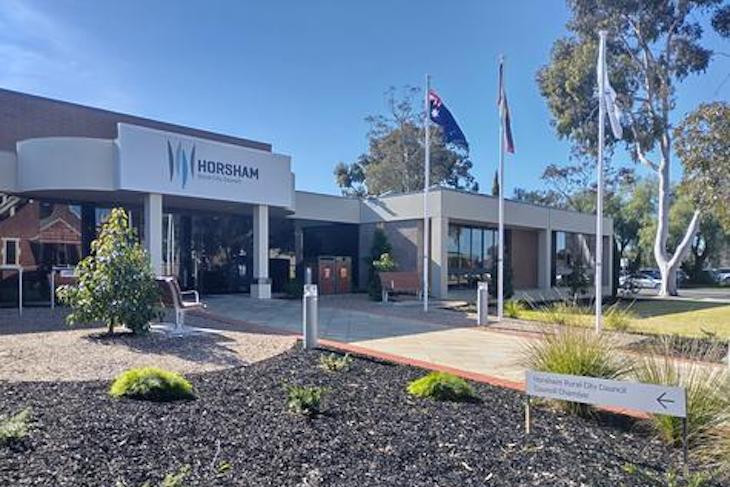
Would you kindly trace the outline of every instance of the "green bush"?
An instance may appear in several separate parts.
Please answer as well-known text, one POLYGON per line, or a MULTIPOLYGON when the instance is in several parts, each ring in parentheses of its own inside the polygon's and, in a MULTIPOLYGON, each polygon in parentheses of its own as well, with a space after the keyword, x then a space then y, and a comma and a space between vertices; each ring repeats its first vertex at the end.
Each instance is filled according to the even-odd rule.
POLYGON ((373 265, 378 272, 389 272, 393 271, 397 269, 397 264, 389 252, 384 252, 386 253, 381 254, 377 260, 373 261, 373 265))
MULTIPOLYGON (((679 360, 674 356, 679 348, 690 348, 698 346, 685 342, 681 344, 673 343, 673 338, 665 338, 646 355, 639 360, 634 373, 635 379, 641 382, 685 388, 687 397, 687 416, 688 438, 691 444, 701 448, 705 445, 711 444, 716 431, 723 430, 727 434, 730 406, 730 387, 728 387, 729 375, 725 368, 712 366, 698 361, 679 360)), ((682 419, 660 415, 652 415, 649 422, 661 439, 670 444, 680 445, 682 434, 682 419)), ((702 349, 682 351, 679 355, 702 358, 702 349)))
POLYGON ((148 331, 150 321, 158 319, 161 315, 159 290, 147 254, 138 241, 136 233, 129 225, 128 216, 123 208, 115 208, 102 228, 99 237, 91 243, 91 254, 82 260, 77 267, 78 284, 61 286, 58 291, 59 299, 70 306, 72 311, 67 318, 68 324, 96 322, 100 321, 107 325, 109 333, 113 333, 116 325, 124 325, 135 333, 148 331))
POLYGON ((117 398, 125 397, 136 399, 155 401, 171 401, 195 398, 192 385, 178 373, 152 367, 129 369, 118 376, 113 382, 109 390, 111 396, 117 398))
POLYGON ((380 228, 376 228, 374 232, 369 257, 365 259, 368 267, 368 275, 367 288, 368 294, 371 300, 378 301, 382 301, 382 287, 375 264, 383 254, 389 254, 392 249, 384 230, 380 228))
POLYGON ((319 362, 322 369, 330 372, 347 371, 351 365, 353 360, 349 353, 343 356, 333 353, 320 356, 319 362))
POLYGON ((407 392, 412 395, 417 397, 448 401, 472 401, 478 399, 473 389, 464 379, 445 372, 431 372, 425 376, 410 382, 407 387, 407 392))
POLYGON ((30 408, 26 408, 16 414, 8 418, 0 418, 0 446, 16 442, 27 436, 29 431, 28 423, 30 419, 31 410, 30 408))
POLYGON ((545 317, 545 321, 549 323, 565 326, 581 326, 585 320, 585 318, 588 313, 586 309, 574 302, 565 301, 561 301, 549 305, 542 309, 545 317))
POLYGON ((308 416, 313 416, 319 414, 321 410, 322 399, 326 391, 326 388, 317 387, 290 385, 285 385, 287 397, 287 409, 292 412, 308 416))
MULTIPOLYGON (((546 333, 542 339, 527 342, 523 349, 521 362, 526 368, 537 371, 609 379, 620 379, 626 377, 633 369, 633 361, 620 351, 618 344, 612 340, 610 336, 576 328, 565 328, 556 333, 546 333)), ((571 413, 584 414, 590 410, 586 405, 569 402, 557 402, 561 408, 571 413)))
POLYGON ((607 308, 603 315, 603 322, 606 328, 621 332, 625 332, 629 330, 632 320, 636 318, 636 314, 630 310, 630 307, 622 308, 618 301, 607 308))
POLYGON ((506 316, 510 318, 517 319, 521 317, 524 312, 527 308, 523 302, 519 300, 507 300, 504 305, 504 312, 506 316))

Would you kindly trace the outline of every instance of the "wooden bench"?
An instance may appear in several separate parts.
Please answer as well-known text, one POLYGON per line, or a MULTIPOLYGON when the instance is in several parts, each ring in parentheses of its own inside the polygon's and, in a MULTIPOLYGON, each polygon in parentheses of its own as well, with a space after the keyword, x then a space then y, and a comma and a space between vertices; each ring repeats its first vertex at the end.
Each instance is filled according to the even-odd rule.
POLYGON ((194 310, 204 309, 205 305, 200 301, 198 292, 194 290, 190 291, 182 291, 176 277, 172 276, 157 276, 156 281, 161 293, 162 304, 167 308, 173 309, 175 313, 175 331, 180 332, 184 329, 185 317, 186 312, 194 310))
POLYGON ((379 272, 378 275, 381 283, 382 291, 382 298, 383 302, 388 302, 389 294, 415 294, 420 300, 422 296, 422 291, 421 278, 417 272, 404 272, 379 272))

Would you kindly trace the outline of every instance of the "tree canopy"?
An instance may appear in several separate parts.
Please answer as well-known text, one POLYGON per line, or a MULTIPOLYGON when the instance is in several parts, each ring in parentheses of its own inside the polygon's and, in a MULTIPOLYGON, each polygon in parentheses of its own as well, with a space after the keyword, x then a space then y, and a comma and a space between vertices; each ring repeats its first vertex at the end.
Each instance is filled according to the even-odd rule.
POLYGON ((662 275, 661 294, 676 294, 676 269, 688 253, 699 222, 700 211, 695 209, 682 238, 673 253, 669 253, 669 216, 672 188, 670 173, 672 150, 672 133, 671 114, 676 102, 676 85, 690 75, 704 72, 714 53, 703 44, 703 26, 697 17, 709 16, 712 27, 722 36, 730 36, 730 7, 721 0, 567 0, 573 15, 567 25, 571 35, 554 42, 549 64, 537 71, 537 82, 552 114, 552 122, 559 137, 571 141, 574 155, 580 160, 594 161, 597 151, 597 116, 598 108, 596 64, 599 30, 607 30, 607 58, 610 81, 618 94, 618 101, 624 113, 622 123, 625 136, 620 142, 608 131, 606 146, 608 154, 621 142, 629 150, 632 158, 656 173, 657 189, 657 223, 653 246, 654 257, 662 275))
MULTIPOLYGON (((357 161, 349 164, 341 162, 335 166, 334 173, 337 183, 345 194, 361 196, 378 195, 389 192, 406 192, 422 190, 424 185, 424 162, 425 158, 424 131, 424 113, 416 102, 420 94, 420 88, 407 87, 399 94, 393 87, 386 92, 387 114, 370 116, 365 119, 371 125, 368 134, 368 151, 360 156, 357 161)), ((444 143, 440 127, 430 124, 430 182, 435 185, 445 185, 450 187, 476 191, 478 186, 471 172, 472 164, 467 153, 444 143)))

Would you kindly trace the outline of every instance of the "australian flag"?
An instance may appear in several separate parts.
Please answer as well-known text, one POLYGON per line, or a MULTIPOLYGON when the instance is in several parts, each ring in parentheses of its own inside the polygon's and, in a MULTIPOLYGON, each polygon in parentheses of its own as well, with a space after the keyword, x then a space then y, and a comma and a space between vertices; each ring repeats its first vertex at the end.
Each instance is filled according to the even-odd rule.
POLYGON ((454 144, 468 151, 468 143, 463 133, 451 113, 443 103, 440 97, 431 89, 428 94, 429 110, 429 115, 431 120, 442 128, 445 142, 454 144))

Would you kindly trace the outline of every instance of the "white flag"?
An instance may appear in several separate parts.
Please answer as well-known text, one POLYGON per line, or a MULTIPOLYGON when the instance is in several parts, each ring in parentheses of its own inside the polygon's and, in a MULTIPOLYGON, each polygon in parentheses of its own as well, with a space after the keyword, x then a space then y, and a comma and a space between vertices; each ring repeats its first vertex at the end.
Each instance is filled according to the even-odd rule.
MULTIPOLYGON (((604 104, 610 122, 611 128, 615 138, 621 139, 623 134, 620 121, 622 113, 616 102, 616 93, 610 84, 608 77, 605 55, 605 51, 599 50, 598 64, 597 69, 598 81, 603 77, 604 83, 604 93, 599 94, 599 102, 604 104)), ((599 83, 599 91, 600 89, 600 81, 599 83)))

